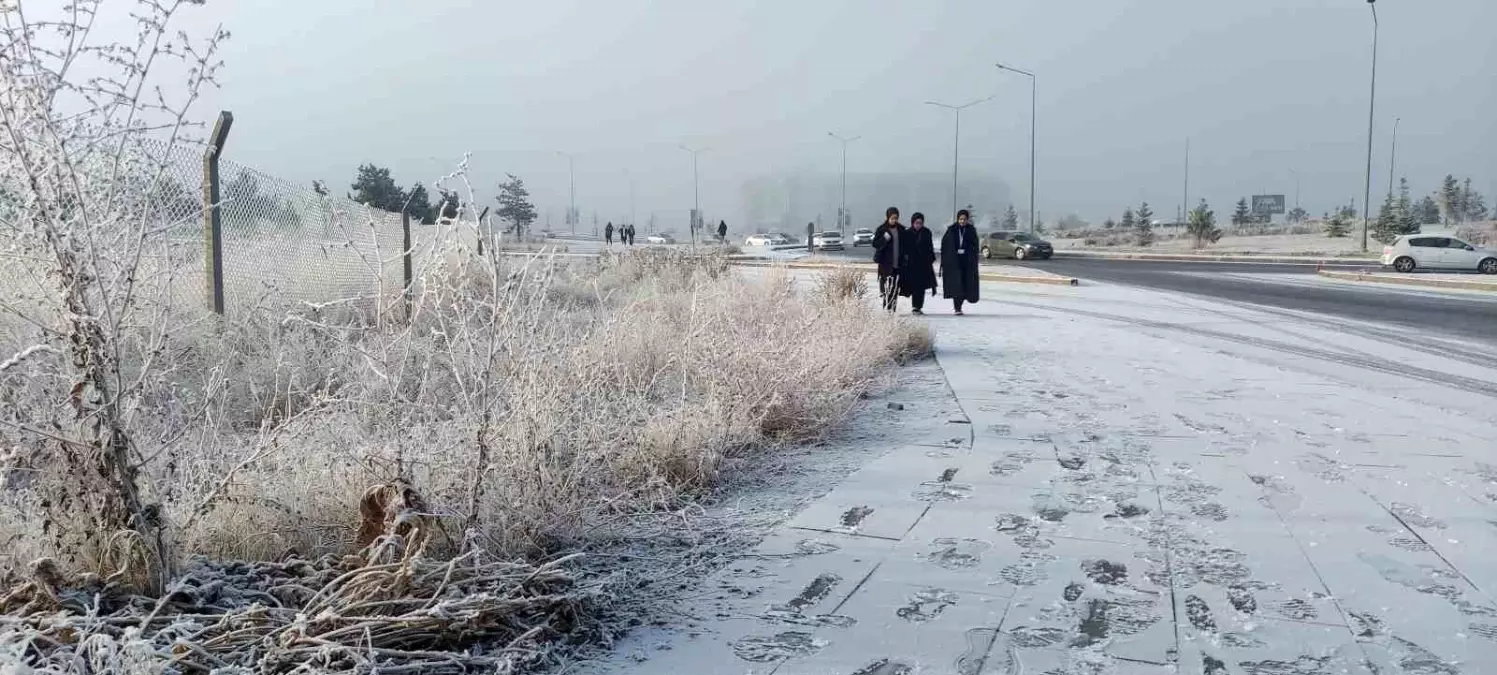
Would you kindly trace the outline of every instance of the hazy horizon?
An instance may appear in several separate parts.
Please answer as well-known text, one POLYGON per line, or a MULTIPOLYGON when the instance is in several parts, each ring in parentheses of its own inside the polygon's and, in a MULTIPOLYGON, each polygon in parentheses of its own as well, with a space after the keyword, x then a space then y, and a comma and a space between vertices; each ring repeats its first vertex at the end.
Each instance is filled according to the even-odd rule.
MULTIPOLYGON (((381 11, 351 0, 326 0, 314 6, 282 0, 255 3, 213 2, 190 10, 191 26, 228 28, 222 90, 204 99, 202 118, 227 108, 237 119, 226 157, 298 181, 322 180, 343 191, 365 161, 389 167, 402 185, 433 180, 468 151, 483 198, 506 171, 524 178, 542 215, 559 227, 568 192, 567 151, 576 155, 577 204, 585 222, 627 218, 632 178, 639 221, 652 210, 683 219, 693 199, 691 157, 678 145, 700 146, 701 203, 709 219, 743 219, 742 185, 757 176, 839 173, 842 147, 827 132, 863 137, 848 147, 848 171, 861 174, 951 171, 953 115, 923 101, 961 102, 996 95, 962 114, 961 168, 992 175, 1007 186, 1019 211, 1028 210, 1029 81, 993 67, 998 60, 1038 73, 1038 202, 1046 221, 1072 211, 1096 223, 1146 198, 1162 217, 1172 217, 1181 200, 1185 139, 1191 143, 1191 202, 1205 196, 1221 216, 1238 197, 1265 192, 1294 196, 1297 175, 1304 205, 1313 215, 1362 195, 1372 20, 1361 0, 1267 0, 1255 3, 1152 2, 1012 3, 764 2, 732 7, 672 0, 652 3, 565 0, 528 7, 509 3, 470 7, 453 0, 432 0, 409 12, 381 11)), ((1497 2, 1450 0, 1439 5, 1382 0, 1373 200, 1386 189, 1391 126, 1401 116, 1397 170, 1424 194, 1446 173, 1472 177, 1484 193, 1497 187, 1497 118, 1483 111, 1497 105, 1497 2)), ((854 212, 855 225, 875 221, 878 214, 854 212)))

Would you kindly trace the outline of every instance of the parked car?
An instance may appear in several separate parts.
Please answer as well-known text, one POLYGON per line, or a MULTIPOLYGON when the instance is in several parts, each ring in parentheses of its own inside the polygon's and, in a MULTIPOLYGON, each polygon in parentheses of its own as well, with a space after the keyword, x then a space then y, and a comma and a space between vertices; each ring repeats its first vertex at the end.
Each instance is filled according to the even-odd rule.
POLYGON ((853 237, 853 246, 855 247, 867 245, 871 246, 873 241, 874 231, 866 228, 855 230, 853 237))
POLYGON ((766 234, 754 234, 748 236, 745 240, 745 246, 755 247, 770 246, 770 237, 766 234))
POLYGON ((658 233, 647 236, 646 241, 647 244, 662 245, 670 245, 676 243, 673 236, 668 233, 658 233))
POLYGON ((831 231, 816 234, 813 238, 813 245, 816 249, 823 250, 845 250, 842 236, 839 232, 831 231))
POLYGON ((997 258, 1009 258, 1020 260, 1035 258, 1048 259, 1052 257, 1054 250, 1051 243, 1027 233, 1019 232, 991 232, 984 238, 981 250, 982 257, 986 259, 997 258))
POLYGON ((1401 235, 1384 248, 1381 262, 1385 266, 1390 266, 1400 273, 1408 273, 1420 268, 1475 271, 1497 275, 1497 250, 1476 246, 1452 237, 1421 235, 1401 235))

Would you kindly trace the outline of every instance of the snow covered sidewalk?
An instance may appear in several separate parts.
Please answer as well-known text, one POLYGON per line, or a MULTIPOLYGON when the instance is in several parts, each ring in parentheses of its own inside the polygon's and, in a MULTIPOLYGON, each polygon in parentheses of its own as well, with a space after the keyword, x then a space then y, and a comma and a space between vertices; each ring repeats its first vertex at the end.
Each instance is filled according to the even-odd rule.
POLYGON ((928 436, 873 460, 779 528, 753 553, 710 577, 710 594, 679 610, 692 620, 631 634, 605 671, 633 673, 771 673, 797 675, 1199 673, 1205 675, 1478 674, 1497 662, 1497 462, 1490 462, 1497 397, 1497 354, 1481 345, 1443 343, 1378 327, 1122 287, 993 287, 965 318, 930 315, 952 396, 908 401, 887 411, 928 436))

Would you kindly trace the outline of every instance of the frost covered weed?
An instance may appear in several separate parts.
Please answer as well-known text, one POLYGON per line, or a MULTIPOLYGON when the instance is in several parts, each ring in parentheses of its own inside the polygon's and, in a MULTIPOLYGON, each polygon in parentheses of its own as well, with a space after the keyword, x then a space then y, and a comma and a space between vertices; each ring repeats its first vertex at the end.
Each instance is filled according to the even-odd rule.
MULTIPOLYGON (((194 154, 189 109, 216 72, 221 31, 196 42, 171 26, 190 1, 78 2, 51 11, 0 4, 0 374, 0 668, 34 672, 373 672, 506 672, 544 657, 548 644, 597 638, 596 609, 606 594, 566 556, 614 519, 672 509, 708 489, 752 455, 830 433, 884 365, 929 351, 929 333, 853 300, 803 303, 787 279, 751 285, 728 268, 725 254, 641 251, 577 263, 546 256, 478 255, 472 243, 480 225, 471 211, 424 233, 411 291, 393 288, 376 245, 367 282, 336 291, 334 303, 293 302, 274 293, 239 296, 225 316, 211 314, 181 289, 203 283, 183 266, 178 233, 194 230, 201 211, 167 208, 193 202, 195 177, 176 173, 184 145, 194 154), (95 44, 94 14, 132 10, 140 29, 135 45, 95 44), (184 100, 162 101, 152 74, 165 68, 186 80, 184 100)), ((329 228, 352 239, 371 232, 377 215, 328 211, 329 228)), ((466 161, 436 189, 466 187, 466 161)), ((277 260, 286 269, 318 269, 314 260, 277 260)))

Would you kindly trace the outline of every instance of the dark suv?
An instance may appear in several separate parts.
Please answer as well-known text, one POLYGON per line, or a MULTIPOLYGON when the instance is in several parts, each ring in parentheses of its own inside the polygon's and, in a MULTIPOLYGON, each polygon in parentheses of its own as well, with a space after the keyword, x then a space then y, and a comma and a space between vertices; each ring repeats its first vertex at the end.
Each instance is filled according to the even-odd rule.
POLYGON ((984 238, 981 250, 982 257, 987 259, 996 258, 1010 258, 1018 260, 1033 259, 1050 259, 1054 251, 1051 243, 1027 233, 1017 232, 991 232, 984 238))

